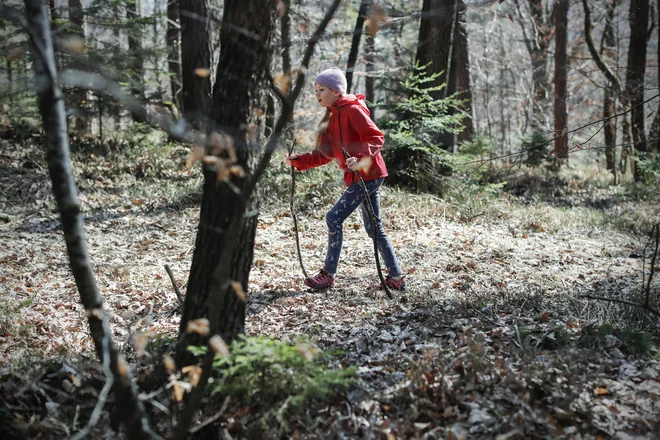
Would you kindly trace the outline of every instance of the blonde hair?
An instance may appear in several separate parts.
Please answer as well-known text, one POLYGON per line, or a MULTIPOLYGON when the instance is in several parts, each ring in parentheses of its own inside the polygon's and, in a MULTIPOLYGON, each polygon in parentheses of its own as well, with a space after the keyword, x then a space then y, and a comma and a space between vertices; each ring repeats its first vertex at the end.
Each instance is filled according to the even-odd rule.
POLYGON ((327 108, 325 113, 323 117, 317 126, 317 130, 315 142, 315 148, 319 148, 321 145, 321 140, 327 129, 329 120, 331 116, 331 112, 329 108, 327 108))

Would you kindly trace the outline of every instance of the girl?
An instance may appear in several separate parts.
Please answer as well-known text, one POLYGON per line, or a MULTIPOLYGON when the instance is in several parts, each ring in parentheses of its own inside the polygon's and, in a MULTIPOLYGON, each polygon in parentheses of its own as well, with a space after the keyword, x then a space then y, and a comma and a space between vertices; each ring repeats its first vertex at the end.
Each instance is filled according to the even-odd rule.
POLYGON ((325 289, 333 286, 341 250, 343 237, 343 223, 354 210, 360 207, 365 228, 369 236, 373 239, 373 224, 369 210, 365 200, 365 193, 359 181, 358 173, 362 176, 373 207, 377 225, 377 245, 388 272, 385 282, 390 289, 406 290, 406 283, 391 244, 384 231, 380 218, 379 189, 388 173, 380 151, 384 141, 383 134, 369 117, 370 113, 365 104, 363 95, 345 94, 347 85, 345 76, 338 68, 334 67, 320 73, 315 80, 316 98, 320 106, 326 108, 326 113, 319 126, 315 149, 310 153, 288 156, 285 163, 301 171, 323 165, 335 160, 344 174, 344 183, 348 187, 326 216, 328 231, 328 247, 324 267, 316 276, 305 279, 305 284, 315 290, 325 289), (345 149, 348 157, 344 153, 345 149))

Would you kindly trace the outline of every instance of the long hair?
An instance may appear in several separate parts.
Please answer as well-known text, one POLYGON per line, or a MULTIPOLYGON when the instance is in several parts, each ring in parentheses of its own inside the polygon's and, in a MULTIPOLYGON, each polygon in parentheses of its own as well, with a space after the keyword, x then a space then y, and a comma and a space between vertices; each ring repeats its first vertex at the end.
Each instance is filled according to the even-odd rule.
POLYGON ((321 140, 327 129, 329 120, 331 116, 331 112, 329 108, 327 108, 325 113, 323 117, 317 126, 317 130, 315 142, 315 148, 319 148, 321 144, 321 140))

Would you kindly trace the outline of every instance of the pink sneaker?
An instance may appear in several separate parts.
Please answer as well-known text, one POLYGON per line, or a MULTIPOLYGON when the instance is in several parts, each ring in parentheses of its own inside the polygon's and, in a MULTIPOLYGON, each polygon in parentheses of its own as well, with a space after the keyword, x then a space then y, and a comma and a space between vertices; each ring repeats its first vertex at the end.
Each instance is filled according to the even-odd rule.
POLYGON ((325 270, 321 270, 316 276, 307 278, 305 279, 304 283, 311 288, 315 290, 320 290, 328 288, 334 286, 334 278, 328 275, 328 274, 325 270))
MULTIPOLYGON (((385 283, 389 289, 393 290, 402 291, 406 291, 407 289, 406 280, 405 282, 405 277, 402 277, 398 280, 393 279, 392 277, 388 275, 385 279, 385 283)), ((380 284, 380 288, 382 289, 382 284, 380 284)))

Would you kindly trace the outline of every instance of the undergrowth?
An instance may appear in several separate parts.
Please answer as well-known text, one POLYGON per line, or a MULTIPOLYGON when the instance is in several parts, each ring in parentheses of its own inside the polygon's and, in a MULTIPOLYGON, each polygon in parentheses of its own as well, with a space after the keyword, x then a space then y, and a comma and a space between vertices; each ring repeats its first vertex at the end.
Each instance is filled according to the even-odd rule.
MULTIPOLYGON (((259 421, 260 429, 267 429, 275 423, 281 425, 287 431, 291 429, 289 421, 296 418, 291 416, 305 417, 305 408, 315 401, 326 401, 354 382, 355 368, 329 368, 328 364, 329 358, 337 353, 321 352, 308 341, 300 340, 293 344, 264 337, 242 337, 232 343, 228 355, 216 354, 213 365, 218 376, 209 387, 210 394, 228 397, 241 404, 253 407, 260 415, 259 421)), ((199 355, 206 352, 205 347, 188 347, 192 352, 199 355)))

